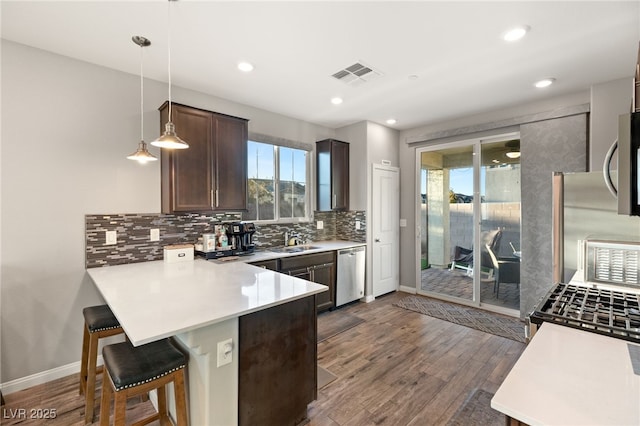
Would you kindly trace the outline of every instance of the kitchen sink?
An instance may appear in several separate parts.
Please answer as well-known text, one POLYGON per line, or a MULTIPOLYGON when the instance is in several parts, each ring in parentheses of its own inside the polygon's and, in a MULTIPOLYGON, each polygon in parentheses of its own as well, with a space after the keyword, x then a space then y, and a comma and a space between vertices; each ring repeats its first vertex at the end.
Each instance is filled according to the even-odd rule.
POLYGON ((315 249, 319 249, 321 247, 309 245, 299 245, 297 246, 290 246, 270 248, 269 250, 273 252, 284 253, 297 253, 315 249))

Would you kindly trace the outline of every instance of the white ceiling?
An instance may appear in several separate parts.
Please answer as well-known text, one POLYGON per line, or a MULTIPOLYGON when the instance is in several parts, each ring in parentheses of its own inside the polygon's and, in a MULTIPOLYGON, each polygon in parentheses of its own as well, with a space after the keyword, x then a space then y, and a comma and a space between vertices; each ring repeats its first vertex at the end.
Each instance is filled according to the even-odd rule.
POLYGON ((640 2, 587 1, 473 2, 391 1, 320 2, 169 1, 2 1, 0 5, 2 38, 137 75, 140 67, 140 48, 131 41, 133 34, 148 37, 153 44, 145 50, 145 77, 167 82, 167 11, 171 6, 172 84, 333 128, 364 120, 385 124, 386 118, 395 117, 399 123, 390 127, 404 129, 589 89, 592 84, 633 76, 640 37, 640 2), (349 86, 329 76, 359 60, 382 72, 382 77, 356 87, 349 86), (530 25, 532 31, 520 42, 508 43, 500 38, 505 29, 518 24, 530 25), (546 89, 534 89, 533 82, 544 77, 556 77, 556 84, 546 89), (256 68, 250 75, 239 72, 235 66, 242 60, 250 61, 256 68), (344 103, 335 107, 329 101, 334 96, 344 97, 344 103))

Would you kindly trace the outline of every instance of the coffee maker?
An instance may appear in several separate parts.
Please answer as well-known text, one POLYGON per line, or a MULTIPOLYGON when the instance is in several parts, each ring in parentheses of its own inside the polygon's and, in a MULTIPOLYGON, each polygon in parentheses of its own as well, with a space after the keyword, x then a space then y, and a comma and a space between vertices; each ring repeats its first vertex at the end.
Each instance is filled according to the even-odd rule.
POLYGON ((248 255, 253 253, 255 249, 255 245, 253 242, 253 235, 256 229, 254 223, 250 222, 232 222, 226 228, 226 232, 229 240, 229 244, 233 246, 233 254, 238 255, 248 255))

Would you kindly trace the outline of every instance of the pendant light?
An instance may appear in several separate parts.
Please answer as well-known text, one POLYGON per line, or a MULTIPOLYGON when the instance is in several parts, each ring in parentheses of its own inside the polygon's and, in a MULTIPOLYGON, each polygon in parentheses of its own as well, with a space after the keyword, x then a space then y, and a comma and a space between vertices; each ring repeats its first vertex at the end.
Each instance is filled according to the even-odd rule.
POLYGON ((168 22, 167 26, 168 42, 167 41, 168 49, 168 84, 169 88, 168 90, 169 96, 168 121, 165 126, 165 132, 157 139, 151 142, 151 145, 162 148, 173 149, 184 149, 190 147, 186 142, 179 138, 175 131, 175 127, 172 121, 171 84, 171 7, 170 3, 175 0, 169 0, 168 13, 168 22))
POLYGON ((141 139, 137 151, 128 156, 126 159, 135 160, 142 164, 144 164, 150 161, 155 161, 158 159, 147 150, 147 145, 144 141, 144 107, 143 62, 143 55, 144 47, 148 46, 151 44, 149 40, 141 36, 133 36, 131 40, 141 48, 140 67, 140 105, 141 111, 140 115, 141 121, 141 139))
POLYGON ((505 143, 505 147, 509 149, 505 154, 508 158, 513 159, 515 159, 520 158, 521 154, 520 149, 520 141, 518 140, 512 140, 505 143))

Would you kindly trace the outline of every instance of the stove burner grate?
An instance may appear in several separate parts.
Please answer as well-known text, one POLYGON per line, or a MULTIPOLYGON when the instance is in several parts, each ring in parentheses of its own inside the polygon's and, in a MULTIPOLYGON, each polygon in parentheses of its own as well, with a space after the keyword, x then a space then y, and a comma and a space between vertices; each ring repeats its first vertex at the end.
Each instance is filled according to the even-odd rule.
POLYGON ((559 283, 550 290, 530 317, 531 322, 539 325, 546 321, 557 323, 635 342, 640 342, 640 295, 612 290, 578 286, 570 284, 559 283))

